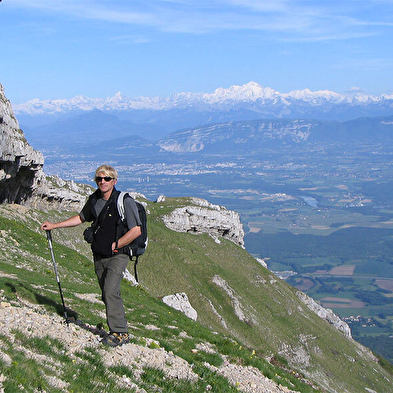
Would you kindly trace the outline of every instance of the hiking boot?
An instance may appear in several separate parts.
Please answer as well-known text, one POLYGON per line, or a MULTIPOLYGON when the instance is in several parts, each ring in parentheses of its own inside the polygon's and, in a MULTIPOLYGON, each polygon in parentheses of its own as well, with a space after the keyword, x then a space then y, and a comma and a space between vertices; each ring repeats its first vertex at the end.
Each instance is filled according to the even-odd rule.
POLYGON ((105 338, 101 341, 105 344, 112 347, 120 346, 124 344, 129 343, 130 339, 129 338, 129 334, 127 333, 120 333, 112 332, 105 338))

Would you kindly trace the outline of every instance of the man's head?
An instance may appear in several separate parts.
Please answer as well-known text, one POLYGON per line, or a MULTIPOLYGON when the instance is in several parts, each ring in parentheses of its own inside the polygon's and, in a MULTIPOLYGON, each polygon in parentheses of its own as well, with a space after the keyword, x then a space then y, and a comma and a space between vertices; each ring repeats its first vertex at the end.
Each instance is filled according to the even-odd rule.
POLYGON ((95 181, 97 185, 101 192, 102 196, 106 199, 110 196, 118 178, 118 174, 116 170, 111 166, 107 165, 103 165, 96 169, 95 176, 95 181))
POLYGON ((95 180, 97 184, 103 179, 101 178, 108 178, 110 177, 112 179, 107 179, 109 182, 109 180, 113 180, 117 181, 118 177, 118 173, 117 172, 112 166, 108 165, 102 165, 96 170, 95 175, 95 180))

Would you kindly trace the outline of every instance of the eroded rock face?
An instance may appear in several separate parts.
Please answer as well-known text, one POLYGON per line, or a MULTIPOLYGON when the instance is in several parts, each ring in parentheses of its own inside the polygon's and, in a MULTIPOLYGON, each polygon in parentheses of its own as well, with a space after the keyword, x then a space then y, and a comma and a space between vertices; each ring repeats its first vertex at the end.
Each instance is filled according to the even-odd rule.
POLYGON ((163 218, 165 225, 172 230, 180 232, 205 233, 224 237, 243 247, 244 243, 244 230, 240 220, 240 216, 237 212, 228 210, 224 207, 211 204, 205 200, 196 198, 191 199, 192 205, 182 207, 174 210, 168 215, 163 218))
POLYGON ((9 101, 5 96, 3 87, 0 83, 0 203, 22 203, 29 199, 33 193, 43 182, 45 177, 42 170, 44 162, 43 155, 31 147, 26 140, 23 131, 19 128, 19 124, 13 113, 11 105, 9 101))
POLYGON ((350 327, 335 314, 332 310, 323 308, 322 306, 315 302, 315 300, 310 297, 303 292, 299 291, 295 293, 301 301, 311 310, 316 313, 319 317, 325 320, 331 324, 337 329, 343 333, 347 338, 352 338, 350 327))
POLYGON ((13 112, 11 104, 5 96, 3 87, 0 83, 0 203, 14 203, 41 208, 60 209, 79 211, 83 205, 88 194, 92 192, 90 187, 63 180, 55 176, 46 176, 43 171, 44 159, 42 153, 35 150, 28 143, 13 112))
POLYGON ((31 197, 27 200, 25 204, 32 207, 40 209, 63 210, 80 212, 86 201, 88 196, 95 190, 88 185, 78 184, 72 181, 66 181, 56 176, 47 176, 34 191, 31 197))

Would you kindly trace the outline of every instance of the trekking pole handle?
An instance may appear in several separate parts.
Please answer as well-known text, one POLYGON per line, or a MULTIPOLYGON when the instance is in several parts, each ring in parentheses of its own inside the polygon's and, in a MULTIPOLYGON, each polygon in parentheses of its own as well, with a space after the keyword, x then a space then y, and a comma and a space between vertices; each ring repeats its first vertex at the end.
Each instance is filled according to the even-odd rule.
POLYGON ((46 233, 48 241, 52 241, 51 230, 46 230, 46 233))

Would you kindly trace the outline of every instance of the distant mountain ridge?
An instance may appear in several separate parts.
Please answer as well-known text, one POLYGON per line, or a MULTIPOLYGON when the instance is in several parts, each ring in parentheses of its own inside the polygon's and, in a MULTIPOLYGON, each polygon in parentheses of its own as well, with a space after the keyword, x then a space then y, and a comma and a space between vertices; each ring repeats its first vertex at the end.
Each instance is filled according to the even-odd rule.
POLYGON ((327 145, 334 143, 381 143, 390 145, 393 141, 393 116, 360 118, 341 122, 335 121, 304 119, 263 119, 221 122, 186 128, 170 133, 148 124, 135 125, 131 121, 119 120, 116 116, 97 110, 80 115, 31 129, 27 128, 25 132, 31 143, 43 152, 64 151, 74 154, 100 152, 99 145, 105 141, 105 150, 107 154, 116 151, 116 155, 130 153, 135 156, 158 155, 163 152, 172 153, 203 153, 240 154, 249 155, 251 152, 265 148, 275 148, 286 145, 306 146, 311 143, 321 143, 327 145))
POLYGON ((250 82, 242 86, 234 85, 228 88, 218 88, 212 93, 176 93, 168 97, 142 97, 130 98, 119 92, 112 97, 106 98, 91 98, 81 95, 68 99, 41 100, 34 99, 22 104, 13 105, 15 113, 37 114, 65 112, 79 109, 86 111, 97 109, 105 111, 119 111, 136 109, 165 110, 181 107, 210 105, 208 106, 229 107, 243 103, 278 104, 293 105, 297 101, 316 106, 325 103, 363 105, 374 103, 390 102, 393 106, 393 95, 384 94, 380 96, 375 96, 360 94, 353 96, 345 95, 326 90, 314 91, 308 89, 292 91, 288 93, 281 93, 271 88, 262 86, 255 82, 250 82))
POLYGON ((391 144, 393 140, 393 116, 377 118, 362 118, 344 122, 307 120, 297 119, 292 120, 286 119, 266 119, 250 121, 232 122, 197 127, 172 133, 159 141, 159 146, 166 151, 176 153, 212 152, 216 153, 241 152, 249 154, 262 148, 282 146, 286 144, 327 143, 386 143, 391 144))
POLYGON ((209 122, 209 116, 201 117, 201 113, 208 113, 213 114, 212 121, 243 120, 265 117, 280 118, 288 117, 331 118, 341 120, 364 116, 388 115, 393 113, 393 95, 385 94, 378 96, 367 95, 359 93, 355 95, 345 95, 326 90, 314 91, 308 89, 292 91, 288 93, 281 93, 271 88, 262 86, 255 82, 250 82, 243 85, 234 85, 228 88, 218 88, 212 93, 176 93, 168 97, 142 97, 131 98, 124 96, 120 91, 110 98, 90 98, 82 95, 67 99, 42 100, 34 99, 25 103, 13 105, 14 110, 23 125, 24 116, 59 115, 97 109, 105 112, 122 113, 132 113, 131 117, 135 120, 140 121, 140 114, 136 115, 135 112, 146 112, 144 118, 149 119, 158 115, 162 121, 162 113, 170 112, 171 116, 180 117, 188 116, 192 113, 199 113, 198 122, 193 122, 187 126, 204 124, 209 122))
POLYGON ((218 88, 212 93, 176 93, 168 97, 144 97, 128 98, 119 92, 112 97, 106 98, 91 98, 80 95, 70 99, 41 100, 36 99, 12 106, 25 133, 32 142, 43 133, 50 131, 57 134, 65 128, 77 134, 105 129, 105 136, 114 138, 126 135, 139 135, 151 141, 156 141, 175 131, 211 124, 268 119, 304 119, 345 121, 363 117, 389 116, 393 115, 393 95, 372 96, 363 94, 345 95, 326 90, 314 91, 307 89, 281 93, 271 88, 261 86, 253 81, 241 86, 235 85, 228 88, 218 88), (90 129, 82 128, 81 123, 88 124, 90 129), (109 122, 114 124, 109 128, 104 125, 109 122), (111 121, 110 116, 115 116, 111 121))

